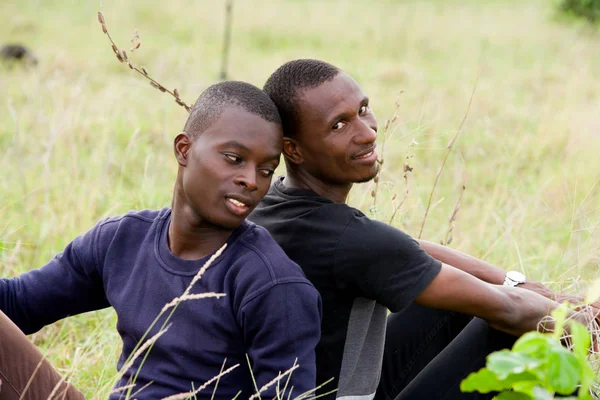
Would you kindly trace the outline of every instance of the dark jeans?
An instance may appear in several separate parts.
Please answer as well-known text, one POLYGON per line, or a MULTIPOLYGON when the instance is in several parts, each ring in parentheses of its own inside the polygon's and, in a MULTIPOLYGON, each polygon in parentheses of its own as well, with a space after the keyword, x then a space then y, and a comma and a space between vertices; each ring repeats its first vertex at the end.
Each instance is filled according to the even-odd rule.
POLYGON ((65 382, 37 349, 14 323, 0 311, 0 400, 41 400, 50 398, 54 399, 83 400, 84 396, 71 385, 65 382))
POLYGON ((485 358, 491 352, 507 348, 511 348, 517 338, 493 329, 483 320, 457 313, 427 308, 413 304, 401 312, 392 314, 388 318, 382 375, 375 400, 414 400, 419 399, 452 400, 456 399, 473 400, 491 399, 495 394, 462 393, 459 387, 462 380, 471 373, 485 366, 485 358))

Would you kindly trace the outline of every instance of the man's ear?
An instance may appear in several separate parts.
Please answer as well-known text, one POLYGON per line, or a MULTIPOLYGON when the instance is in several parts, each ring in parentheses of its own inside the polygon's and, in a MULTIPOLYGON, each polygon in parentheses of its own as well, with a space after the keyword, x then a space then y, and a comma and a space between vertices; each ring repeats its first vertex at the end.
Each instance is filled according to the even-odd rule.
POLYGON ((303 160, 302 150, 299 144, 295 139, 288 137, 283 136, 283 153, 285 158, 289 161, 293 163, 298 165, 303 163, 304 159, 303 160))
POLYGON ((187 166, 188 162, 188 154, 191 149, 193 142, 186 132, 181 132, 175 137, 174 142, 174 153, 179 165, 183 167, 187 166))

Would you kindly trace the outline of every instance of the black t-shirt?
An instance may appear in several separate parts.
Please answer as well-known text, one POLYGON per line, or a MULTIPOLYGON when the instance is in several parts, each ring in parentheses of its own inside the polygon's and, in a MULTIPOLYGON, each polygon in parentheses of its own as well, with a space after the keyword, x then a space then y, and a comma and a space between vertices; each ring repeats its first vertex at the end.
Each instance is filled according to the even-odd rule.
POLYGON ((426 254, 415 240, 401 231, 386 224, 367 218, 362 212, 345 204, 335 203, 309 190, 285 187, 281 176, 274 183, 266 196, 248 219, 266 228, 291 259, 300 265, 307 277, 321 293, 323 305, 322 335, 317 350, 317 384, 334 377, 335 381, 323 389, 338 387, 337 396, 368 395, 376 388, 379 377, 385 327, 385 307, 393 312, 399 311, 411 303, 430 283, 439 272, 442 265, 426 254), (369 350, 369 341, 380 341, 378 350, 369 350), (368 369, 356 370, 362 365, 368 369), (366 379, 365 375, 376 375, 366 379))

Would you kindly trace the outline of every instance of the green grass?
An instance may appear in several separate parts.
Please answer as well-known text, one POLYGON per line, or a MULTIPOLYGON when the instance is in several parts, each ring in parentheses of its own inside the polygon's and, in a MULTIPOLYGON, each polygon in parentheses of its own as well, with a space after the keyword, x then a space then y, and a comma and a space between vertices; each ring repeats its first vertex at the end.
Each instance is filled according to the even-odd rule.
MULTIPOLYGON (((261 86, 272 71, 290 58, 311 57, 327 60, 352 74, 370 97, 381 126, 393 113, 399 91, 399 118, 386 137, 384 168, 376 207, 372 209, 372 183, 355 187, 350 203, 387 222, 392 214, 392 196, 404 197, 403 166, 406 155, 414 169, 409 175, 409 196, 395 219, 395 225, 417 236, 435 176, 451 139, 464 116, 475 81, 479 80, 470 113, 437 187, 423 237, 433 241, 443 240, 464 179, 467 187, 454 229, 452 246, 507 269, 524 269, 533 278, 571 289, 596 276, 598 265, 600 179, 600 42, 595 31, 554 20, 551 1, 463 0, 348 1, 288 1, 239 0, 235 2, 230 77, 261 86)), ((0 68, 0 276, 9 277, 44 264, 77 235, 87 231, 99 218, 135 209, 168 206, 176 170, 170 143, 188 116, 184 110, 117 61, 95 18, 101 3, 110 30, 119 46, 127 47, 134 27, 140 30, 142 47, 133 58, 166 86, 177 87, 188 104, 218 78, 225 2, 184 1, 29 1, 0 3, 0 39, 31 45, 41 62, 34 70, 0 68)), ((113 376, 120 346, 113 313, 107 310, 61 321, 32 336, 34 341, 62 372, 74 372, 73 382, 91 398, 104 396, 113 376)))

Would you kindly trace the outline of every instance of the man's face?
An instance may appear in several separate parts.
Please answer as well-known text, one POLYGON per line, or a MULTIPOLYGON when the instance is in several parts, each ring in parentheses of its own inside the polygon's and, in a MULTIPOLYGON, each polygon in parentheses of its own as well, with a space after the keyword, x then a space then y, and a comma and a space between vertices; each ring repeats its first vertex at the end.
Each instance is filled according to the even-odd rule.
POLYGON ((183 190, 188 204, 200 218, 213 225, 227 229, 234 229, 238 227, 264 196, 269 189, 273 172, 278 165, 282 146, 282 130, 279 124, 266 121, 259 116, 248 112, 238 107, 228 107, 222 113, 218 120, 196 138, 190 140, 188 135, 180 134, 176 139, 175 148, 179 160, 185 152, 185 162, 182 179, 183 190), (178 146, 178 140, 182 141, 178 146))
POLYGON ((355 81, 346 73, 340 72, 335 78, 315 88, 301 90, 299 104, 299 123, 296 130, 296 139, 303 159, 302 166, 312 175, 327 183, 336 184, 345 184, 363 182, 373 179, 377 173, 378 167, 375 146, 377 127, 377 121, 369 106, 368 99, 355 81))

